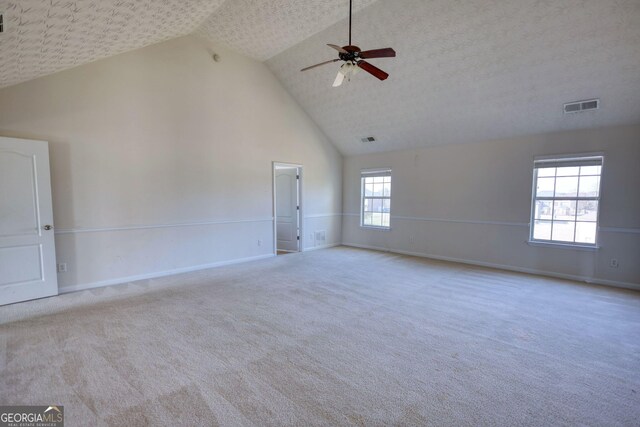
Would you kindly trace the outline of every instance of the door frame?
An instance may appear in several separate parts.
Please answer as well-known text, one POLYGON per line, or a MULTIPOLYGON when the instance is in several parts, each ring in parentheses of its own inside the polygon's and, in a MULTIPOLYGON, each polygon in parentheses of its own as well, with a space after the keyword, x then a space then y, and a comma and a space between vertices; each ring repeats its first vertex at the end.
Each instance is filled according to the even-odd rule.
POLYGON ((298 201, 300 208, 298 212, 298 223, 300 239, 298 243, 298 252, 304 252, 304 214, 303 165, 301 164, 273 161, 272 164, 272 212, 273 234, 273 254, 277 256, 277 221, 276 198, 276 170, 278 167, 291 168, 297 168, 299 177, 298 184, 298 201))

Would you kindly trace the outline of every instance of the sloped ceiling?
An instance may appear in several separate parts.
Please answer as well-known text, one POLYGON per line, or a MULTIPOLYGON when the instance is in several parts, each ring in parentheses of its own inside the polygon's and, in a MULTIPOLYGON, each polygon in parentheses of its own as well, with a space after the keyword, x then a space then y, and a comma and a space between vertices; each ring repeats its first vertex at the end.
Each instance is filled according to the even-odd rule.
POLYGON ((354 16, 354 43, 364 49, 392 47, 397 51, 397 58, 369 61, 391 74, 383 83, 362 71, 340 88, 331 87, 339 65, 332 64, 301 73, 300 68, 336 57, 326 43, 347 44, 344 37, 345 19, 270 59, 267 63, 284 85, 342 152, 347 155, 462 142, 466 143, 556 131, 640 122, 640 0, 401 0, 380 0, 354 16), (601 97, 601 110, 563 116, 563 102, 601 97), (360 138, 372 135, 378 140, 373 143, 361 143, 360 138))
POLYGON ((8 86, 73 67, 190 33, 217 9, 224 0, 76 0, 16 0, 12 1, 0 0, 0 11, 5 13, 5 32, 0 35, 0 87, 8 86))
MULTIPOLYGON (((0 88, 18 83, 159 42, 195 32, 259 60, 265 60, 344 18, 348 13, 348 1, 340 0, 117 0, 0 0, 0 11, 5 13, 5 32, 0 35, 0 88)), ((355 11, 370 4, 376 0, 355 0, 355 11)))
POLYGON ((265 60, 276 76, 345 155, 443 144, 480 141, 555 131, 640 122, 640 0, 354 0, 354 43, 365 49, 394 47, 398 58, 370 60, 392 75, 382 83, 362 71, 339 89, 330 87, 340 64, 332 64, 302 73, 299 69, 337 56, 325 43, 347 44, 348 0, 0 0, 0 11, 5 13, 5 33, 0 34, 0 88, 190 33, 199 34, 260 60, 265 60), (562 103, 595 97, 602 98, 600 111, 563 116, 562 103), (373 135, 378 141, 366 145, 359 139, 373 135))
MULTIPOLYGON (((237 51, 262 61, 266 60, 312 35, 343 19, 348 16, 349 0, 227 0, 201 27, 198 32, 214 41, 220 42, 237 51)), ((354 11, 357 11, 375 2, 377 0, 354 0, 354 11)), ((348 27, 340 28, 341 37, 348 37, 348 27)))

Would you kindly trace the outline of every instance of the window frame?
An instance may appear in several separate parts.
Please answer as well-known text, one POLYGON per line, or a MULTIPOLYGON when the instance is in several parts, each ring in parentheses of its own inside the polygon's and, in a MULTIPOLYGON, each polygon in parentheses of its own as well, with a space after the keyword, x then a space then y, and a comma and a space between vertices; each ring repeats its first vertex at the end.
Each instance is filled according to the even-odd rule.
POLYGON ((360 175, 360 185, 361 189, 360 196, 360 227, 370 229, 386 231, 391 229, 391 202, 393 190, 392 189, 393 185, 392 172, 392 168, 378 168, 374 169, 362 169, 360 175), (389 226, 382 225, 364 224, 365 204, 365 199, 374 200, 389 200, 389 226), (389 177, 391 182, 389 188, 389 196, 365 196, 365 178, 374 178, 376 177, 389 177))
MULTIPOLYGON (((542 157, 537 157, 534 159, 531 201, 531 206, 528 243, 533 245, 557 247, 561 248, 593 250, 599 248, 600 213, 602 194, 602 179, 604 167, 604 153, 585 153, 583 154, 546 156, 542 157), (599 162, 600 168, 597 197, 580 197, 580 171, 578 177, 578 185, 575 197, 556 197, 555 192, 558 177, 557 172, 554 175, 554 193, 552 197, 537 197, 538 171, 546 166, 538 166, 546 163, 548 167, 562 167, 593 166, 592 162, 599 162), (549 239, 539 239, 534 238, 534 232, 536 217, 536 202, 540 200, 549 201, 553 207, 555 201, 576 201, 576 216, 573 221, 574 223, 574 234, 573 241, 553 240, 553 228, 549 239), (582 221, 577 221, 577 204, 581 201, 597 201, 596 220, 587 222, 595 222, 596 226, 595 231, 594 243, 580 242, 576 242, 576 231, 577 223, 582 221)), ((553 227, 554 213, 552 207, 551 222, 553 227)), ((597 176, 595 175, 585 175, 588 176, 597 176)))

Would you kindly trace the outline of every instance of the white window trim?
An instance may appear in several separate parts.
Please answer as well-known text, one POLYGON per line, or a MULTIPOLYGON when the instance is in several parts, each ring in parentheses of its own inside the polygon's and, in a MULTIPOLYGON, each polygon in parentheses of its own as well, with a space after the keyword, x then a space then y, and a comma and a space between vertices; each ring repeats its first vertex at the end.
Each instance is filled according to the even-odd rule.
POLYGON ((391 184, 390 195, 387 197, 383 196, 369 197, 365 197, 368 199, 374 199, 389 200, 389 226, 364 225, 364 207, 365 195, 364 178, 367 177, 392 176, 392 168, 374 168, 372 169, 362 169, 360 175, 360 185, 361 189, 360 196, 360 223, 359 221, 360 228, 381 231, 391 231, 391 200, 393 192, 393 179, 391 179, 391 184))
POLYGON ((534 158, 531 203, 529 234, 528 244, 534 246, 591 251, 600 249, 599 241, 600 223, 601 195, 604 165, 604 153, 600 152, 589 152, 591 153, 573 154, 567 154, 538 156, 534 158), (557 161, 558 163, 567 162, 575 159, 577 161, 600 157, 601 165, 601 169, 599 177, 598 198, 582 198, 578 197, 574 198, 556 198, 554 197, 550 200, 598 200, 598 205, 596 227, 595 243, 571 242, 564 241, 535 239, 533 235, 535 223, 535 207, 537 187, 537 170, 536 163, 552 162, 557 161))
POLYGON ((557 241, 535 240, 529 240, 525 243, 532 246, 549 247, 561 249, 565 249, 587 251, 595 251, 601 248, 600 246, 588 244, 564 242, 557 241))

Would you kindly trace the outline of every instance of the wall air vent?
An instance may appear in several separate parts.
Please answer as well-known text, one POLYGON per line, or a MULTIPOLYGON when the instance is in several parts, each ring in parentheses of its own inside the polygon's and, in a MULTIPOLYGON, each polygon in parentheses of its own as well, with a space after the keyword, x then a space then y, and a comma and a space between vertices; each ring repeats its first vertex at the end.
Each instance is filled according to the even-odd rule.
POLYGON ((372 136, 367 137, 361 138, 361 142, 366 143, 371 142, 375 142, 375 138, 372 136))
POLYGON ((564 114, 570 113, 574 113, 586 111, 599 109, 600 99, 589 99, 591 100, 586 100, 573 102, 564 104, 564 114))

